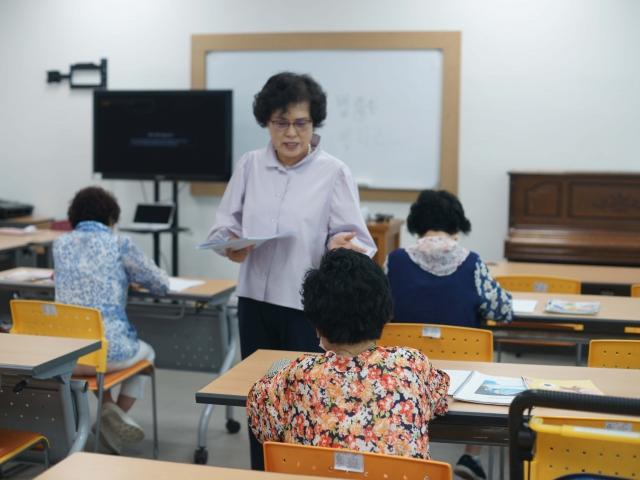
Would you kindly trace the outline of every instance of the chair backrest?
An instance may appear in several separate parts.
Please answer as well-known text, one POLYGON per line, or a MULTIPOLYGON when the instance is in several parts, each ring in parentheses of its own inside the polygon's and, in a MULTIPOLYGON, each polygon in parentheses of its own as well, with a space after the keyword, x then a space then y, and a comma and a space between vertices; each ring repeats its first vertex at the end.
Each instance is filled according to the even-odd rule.
POLYGON ((576 473, 581 474, 598 474, 621 478, 637 478, 640 471, 640 463, 637 456, 640 451, 640 421, 599 418, 534 416, 529 423, 530 428, 536 432, 535 455, 529 466, 529 480, 549 480, 576 473))
POLYGON ((388 323, 384 328, 381 339, 375 343, 381 346, 400 346, 418 349, 431 359, 476 361, 481 362, 493 362, 493 333, 489 330, 445 325, 388 323))
POLYGON ((630 369, 640 369, 640 340, 592 340, 590 344, 588 362, 589 367, 609 368, 630 369))
POLYGON ((581 282, 576 279, 562 277, 539 275, 505 275, 503 276, 496 276, 495 279, 505 290, 513 292, 541 292, 571 294, 581 294, 581 282))
POLYGON ((631 286, 631 297, 640 297, 640 284, 636 284, 631 286))
POLYGON ((265 471, 272 472, 334 478, 363 479, 372 480, 376 479, 395 480, 448 480, 452 479, 451 466, 447 463, 381 454, 339 450, 333 448, 310 446, 283 443, 265 442, 264 447, 265 471))
POLYGON ((13 323, 12 334, 19 334, 88 339, 98 339, 102 341, 102 349, 79 358, 78 363, 84 365, 95 366, 97 372, 102 373, 106 372, 107 355, 108 343, 104 335, 104 330, 100 311, 93 308, 50 302, 30 300, 13 300, 10 302, 13 323))

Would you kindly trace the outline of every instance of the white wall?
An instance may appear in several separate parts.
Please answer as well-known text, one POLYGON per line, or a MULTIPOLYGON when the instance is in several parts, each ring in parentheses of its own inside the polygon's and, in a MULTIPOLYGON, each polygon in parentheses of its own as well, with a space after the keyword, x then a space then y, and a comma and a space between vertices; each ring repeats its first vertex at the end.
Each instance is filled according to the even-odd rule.
MULTIPOLYGON (((91 173, 91 92, 70 90, 66 84, 45 84, 45 70, 66 70, 69 64, 108 58, 110 89, 187 89, 190 84, 190 35, 196 33, 253 33, 257 32, 449 30, 462 31, 462 62, 459 194, 473 225, 473 232, 464 243, 487 259, 501 259, 507 226, 508 170, 522 168, 640 170, 640 3, 635 0, 486 0, 482 1, 384 0, 273 0, 141 0, 133 1, 59 0, 0 0, 0 197, 34 203, 38 215, 63 217, 73 192, 95 181, 91 173)), ((193 248, 204 239, 213 219, 219 198, 192 197, 186 187, 181 194, 181 223, 193 229, 193 236, 181 238, 181 274, 234 278, 238 270, 230 262, 193 248)), ((123 208, 123 219, 131 219, 133 206, 143 199, 138 182, 110 181, 102 184, 115 192, 123 208)), ((372 211, 406 216, 409 204, 367 203, 372 211)), ((150 240, 139 236, 135 239, 150 253, 150 240)), ((405 232, 403 245, 412 241, 405 232)), ((151 185, 147 183, 147 195, 152 195, 151 185)), ((167 185, 162 196, 171 195, 167 185)))

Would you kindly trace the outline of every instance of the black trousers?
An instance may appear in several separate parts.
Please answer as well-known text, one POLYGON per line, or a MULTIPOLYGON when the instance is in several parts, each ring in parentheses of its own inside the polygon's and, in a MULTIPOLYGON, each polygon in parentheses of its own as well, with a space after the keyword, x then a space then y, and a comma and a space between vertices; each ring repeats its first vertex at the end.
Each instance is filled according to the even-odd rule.
MULTIPOLYGON (((322 353, 315 330, 302 311, 242 297, 240 297, 238 303, 238 313, 240 334, 241 352, 242 359, 246 358, 259 349, 286 350, 322 353)), ((262 444, 255 437, 249 428, 249 435, 251 455, 251 470, 264 470, 264 460, 262 444)))

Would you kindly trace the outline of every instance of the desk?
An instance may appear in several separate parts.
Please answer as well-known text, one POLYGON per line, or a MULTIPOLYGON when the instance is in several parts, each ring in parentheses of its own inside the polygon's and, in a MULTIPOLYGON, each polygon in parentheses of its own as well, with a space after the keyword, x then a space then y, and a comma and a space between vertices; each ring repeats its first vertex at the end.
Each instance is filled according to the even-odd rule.
POLYGON ((46 267, 53 268, 52 251, 52 245, 53 241, 65 232, 49 230, 40 230, 31 234, 17 236, 0 234, 0 253, 10 254, 16 267, 23 264, 23 253, 33 250, 39 255, 43 256, 41 261, 36 260, 29 263, 33 266, 39 263, 46 267))
MULTIPOLYGON (((71 453, 83 450, 87 440, 90 425, 89 408, 86 394, 87 388, 86 382, 71 381, 71 373, 80 357, 101 348, 101 341, 80 339, 22 335, 0 334, 0 372, 1 376, 0 401, 0 411, 8 414, 2 417, 3 428, 39 432, 48 438, 50 445, 50 456, 52 463, 60 460, 71 453), (28 380, 28 384, 18 393, 14 393, 13 388, 22 380, 28 380)), ((26 460, 38 460, 38 452, 27 452, 19 458, 26 460)))
POLYGON ((17 217, 7 218, 0 220, 0 227, 12 227, 23 228, 29 225, 33 225, 40 229, 49 229, 54 219, 49 217, 23 216, 21 217, 17 217))
POLYGON ((380 222, 370 221, 366 223, 368 229, 378 249, 373 259, 382 267, 389 253, 400 247, 400 240, 401 228, 405 221, 398 219, 391 219, 388 221, 380 222))
MULTIPOLYGON (((146 291, 130 291, 127 312, 130 321, 137 329, 139 338, 152 345, 156 353, 155 367, 182 370, 224 373, 230 368, 235 358, 239 342, 239 337, 236 318, 227 312, 227 303, 237 284, 236 280, 190 279, 203 281, 205 283, 179 292, 169 291, 165 297, 157 297, 146 291)), ((22 298, 37 297, 41 299, 43 294, 52 301, 56 285, 52 282, 23 282, 12 280, 0 280, 0 290, 15 292, 22 298)), ((214 407, 208 404, 203 410, 198 430, 198 451, 201 459, 206 457, 206 443, 208 423, 214 407)), ((240 428, 240 424, 232 418, 232 409, 227 408, 227 429, 232 432, 240 428)), ((7 275, 17 269, 0 271, 0 277, 7 275)), ((51 270, 37 269, 37 271, 53 272, 51 270)))
POLYGON ((559 294, 532 292, 512 292, 513 299, 523 299, 536 300, 537 304, 534 313, 514 313, 514 319, 533 323, 568 323, 584 325, 584 332, 591 333, 611 334, 640 333, 640 298, 603 296, 596 295, 559 294), (544 312, 547 302, 552 299, 557 299, 574 302, 600 302, 600 307, 597 315, 579 315, 548 313, 544 312))
MULTIPOLYGON (((533 377, 554 380, 590 380, 607 395, 640 398, 640 370, 624 370, 561 366, 536 365, 432 360, 433 366, 446 370, 474 370, 491 375, 517 377, 525 375, 533 377)), ((495 445, 508 445, 508 406, 484 405, 457 401, 450 399, 449 413, 444 417, 434 419, 429 426, 429 436, 433 441, 495 445)), ((274 361, 284 358, 294 359, 304 353, 267 350, 259 350, 196 393, 196 402, 209 404, 245 406, 248 393, 253 384, 266 373, 274 361)), ((554 409, 538 408, 533 413, 542 415, 600 416, 587 412, 568 412, 554 409)))
POLYGON ((306 480, 317 479, 317 477, 265 472, 207 466, 190 465, 179 463, 109 455, 96 454, 80 452, 73 455, 38 476, 36 480, 86 480, 90 478, 94 480, 138 480, 143 479, 166 480, 186 479, 195 480, 211 480, 215 479, 234 480, 306 480))
POLYGON ((634 267, 626 267, 583 265, 536 263, 514 262, 492 262, 486 263, 493 276, 514 275, 547 275, 573 278, 582 281, 582 294, 591 294, 595 295, 610 294, 622 296, 630 296, 630 287, 634 284, 640 284, 640 268, 634 267))

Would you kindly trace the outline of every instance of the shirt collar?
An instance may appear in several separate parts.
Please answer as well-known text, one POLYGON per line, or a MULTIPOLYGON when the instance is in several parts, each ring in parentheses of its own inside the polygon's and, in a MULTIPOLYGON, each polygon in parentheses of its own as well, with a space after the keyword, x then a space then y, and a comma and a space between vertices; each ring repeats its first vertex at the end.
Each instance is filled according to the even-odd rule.
POLYGON ((371 347, 355 357, 341 357, 331 350, 326 352, 325 356, 330 363, 339 371, 346 372, 352 370, 360 370, 366 366, 369 361, 370 356, 379 348, 375 345, 372 345, 371 347))
POLYGON ((275 151, 275 147, 271 141, 269 143, 267 148, 266 167, 269 168, 277 168, 284 171, 297 168, 313 160, 321 150, 321 137, 317 134, 314 133, 310 143, 314 149, 312 153, 308 155, 292 167, 286 167, 278 161, 275 151))
POLYGON ((75 228, 75 231, 84 232, 107 232, 111 233, 109 227, 100 222, 90 220, 84 221, 78 223, 75 228))

